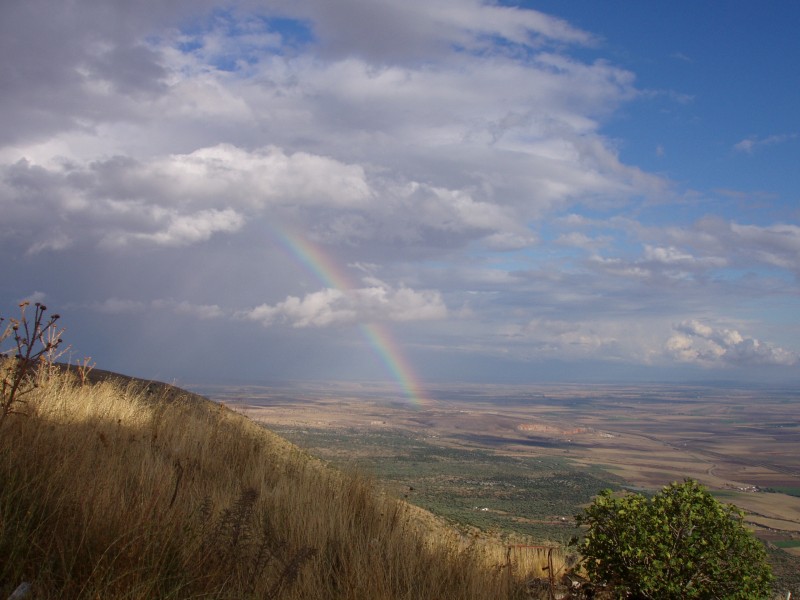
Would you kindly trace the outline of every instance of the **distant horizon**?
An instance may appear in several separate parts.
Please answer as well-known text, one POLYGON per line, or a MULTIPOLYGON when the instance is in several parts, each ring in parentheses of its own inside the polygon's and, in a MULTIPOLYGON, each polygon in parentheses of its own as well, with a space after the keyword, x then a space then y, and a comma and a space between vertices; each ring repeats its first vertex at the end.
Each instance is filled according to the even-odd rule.
MULTIPOLYGON (((682 372, 659 378, 655 376, 649 377, 640 371, 635 377, 580 377, 552 379, 528 377, 486 380, 444 378, 419 379, 418 384, 421 390, 443 388, 448 386, 487 387, 585 386, 623 386, 640 387, 657 386, 726 388, 743 389, 777 389, 789 391, 800 388, 800 378, 779 378, 766 373, 760 378, 737 378, 732 374, 698 370, 693 373, 682 372)), ((267 387, 276 386, 323 386, 327 384, 337 386, 357 386, 361 385, 380 386, 393 389, 400 395, 406 393, 402 385, 388 375, 369 378, 359 377, 333 376, 325 378, 251 375, 243 376, 220 373, 208 374, 204 376, 182 374, 171 371, 169 363, 154 371, 139 371, 128 369, 123 365, 118 368, 112 368, 93 358, 94 368, 135 378, 191 387, 216 386, 232 387, 241 386, 267 387)), ((566 362, 562 367, 570 370, 575 366, 566 362)), ((598 363, 597 369, 605 365, 598 363)))
POLYGON ((195 1, 112 3, 13 0, 5 4, 0 30, 5 88, 0 103, 1 316, 13 317, 20 300, 42 301, 60 314, 76 361, 89 355, 108 369, 167 380, 224 377, 228 380, 394 380, 412 401, 429 382, 726 381, 800 384, 800 80, 792 75, 800 49, 800 2, 766 6, 745 2, 600 3, 592 0, 402 0, 195 1))
MULTIPOLYGON (((747 390, 771 389, 790 392, 796 391, 800 400, 800 392, 796 389, 800 381, 769 381, 722 379, 650 380, 631 380, 583 380, 495 381, 430 381, 422 383, 422 390, 444 390, 449 387, 482 388, 507 388, 534 389, 538 386, 543 388, 568 387, 586 387, 597 386, 601 387, 684 388, 734 389, 747 390)), ((327 379, 323 380, 305 379, 276 379, 231 380, 215 379, 206 381, 198 379, 176 380, 178 387, 182 384, 194 388, 234 387, 299 388, 306 386, 318 388, 327 385, 345 388, 363 386, 379 387, 393 390, 398 396, 403 394, 402 388, 394 381, 386 379, 367 380, 327 379)))

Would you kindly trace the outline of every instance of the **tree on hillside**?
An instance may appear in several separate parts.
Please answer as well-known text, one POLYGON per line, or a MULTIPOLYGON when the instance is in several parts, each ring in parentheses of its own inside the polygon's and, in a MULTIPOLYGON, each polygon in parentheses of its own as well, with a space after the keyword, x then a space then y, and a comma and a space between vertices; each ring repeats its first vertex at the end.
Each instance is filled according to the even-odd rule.
POLYGON ((734 506, 720 503, 702 486, 691 479, 680 483, 671 483, 650 499, 642 495, 630 493, 615 497, 610 490, 602 491, 590 506, 576 517, 579 524, 589 526, 585 537, 579 544, 585 570, 594 581, 610 583, 620 595, 641 599, 749 599, 769 597, 772 578, 764 547, 743 525, 743 512, 734 506))

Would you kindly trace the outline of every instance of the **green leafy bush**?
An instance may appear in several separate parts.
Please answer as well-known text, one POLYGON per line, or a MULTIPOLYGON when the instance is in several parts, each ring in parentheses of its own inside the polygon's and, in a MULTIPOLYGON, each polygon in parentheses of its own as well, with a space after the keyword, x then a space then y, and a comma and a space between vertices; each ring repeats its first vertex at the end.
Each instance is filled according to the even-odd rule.
POLYGON ((743 513, 736 507, 720 503, 696 481, 687 480, 682 483, 672 483, 650 499, 633 493, 615 497, 609 490, 603 491, 585 511, 576 517, 579 524, 589 526, 585 537, 579 545, 585 570, 592 579, 612 585, 620 596, 647 599, 688 599, 692 598, 749 599, 769 597, 772 578, 764 547, 743 525, 743 513))

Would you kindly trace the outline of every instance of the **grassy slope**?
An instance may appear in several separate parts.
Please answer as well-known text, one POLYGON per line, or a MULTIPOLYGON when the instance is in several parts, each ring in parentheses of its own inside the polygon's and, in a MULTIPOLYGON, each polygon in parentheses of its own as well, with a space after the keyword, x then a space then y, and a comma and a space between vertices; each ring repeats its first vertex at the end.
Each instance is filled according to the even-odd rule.
MULTIPOLYGON (((0 597, 6 597, 22 581, 32 582, 36 598, 284 598, 333 599, 510 598, 502 545, 457 535, 429 515, 380 493, 368 479, 329 469, 288 442, 227 409, 171 387, 110 380, 80 386, 71 374, 51 373, 26 399, 22 414, 9 416, 0 431, 0 597)), ((512 590, 526 577, 517 569, 512 590)))

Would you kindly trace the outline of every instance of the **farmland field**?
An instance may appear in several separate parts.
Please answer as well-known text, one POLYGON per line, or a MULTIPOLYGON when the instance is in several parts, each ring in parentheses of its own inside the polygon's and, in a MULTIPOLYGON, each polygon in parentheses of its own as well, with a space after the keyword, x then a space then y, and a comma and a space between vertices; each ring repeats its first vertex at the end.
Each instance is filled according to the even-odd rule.
POLYGON ((669 482, 690 477, 702 482, 722 501, 734 503, 747 512, 747 523, 797 570, 800 548, 800 395, 792 390, 668 385, 547 385, 525 386, 454 385, 427 388, 425 402, 411 403, 391 385, 331 383, 315 385, 307 384, 264 386, 207 386, 193 389, 247 415, 318 456, 337 465, 367 471, 393 493, 461 525, 529 534, 538 538, 562 542, 576 533, 572 516, 602 488, 654 491, 669 482))

